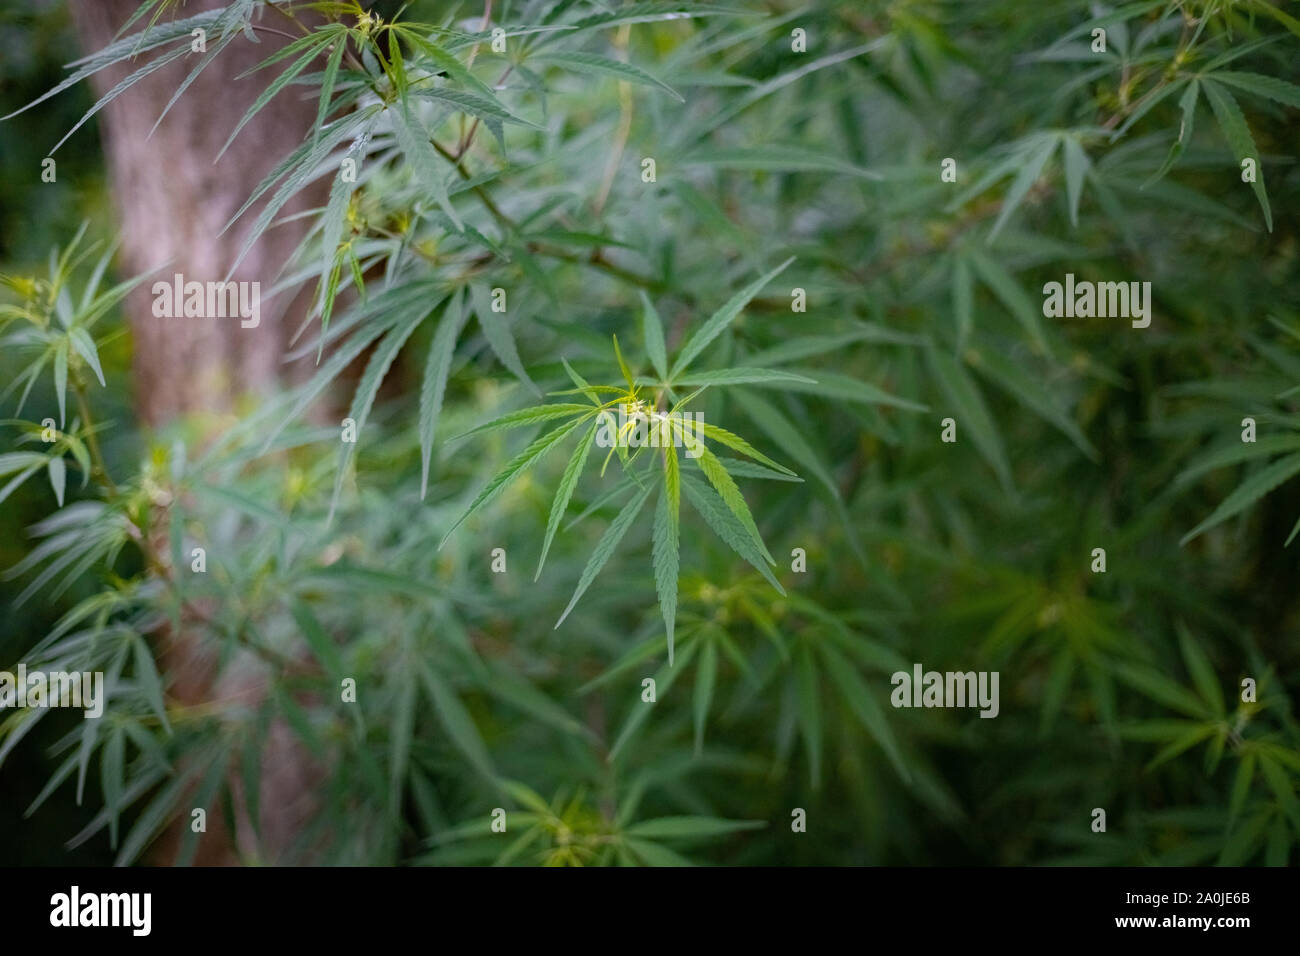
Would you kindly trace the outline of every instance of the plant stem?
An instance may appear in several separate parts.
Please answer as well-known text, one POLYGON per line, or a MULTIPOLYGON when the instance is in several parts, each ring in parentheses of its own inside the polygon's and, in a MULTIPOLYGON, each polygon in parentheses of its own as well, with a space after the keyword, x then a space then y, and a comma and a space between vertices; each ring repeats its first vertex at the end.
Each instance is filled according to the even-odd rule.
POLYGON ((84 384, 79 374, 74 374, 73 388, 83 425, 86 446, 92 462, 92 477, 103 487, 110 497, 116 497, 119 493, 118 488, 106 468, 93 423, 84 384))

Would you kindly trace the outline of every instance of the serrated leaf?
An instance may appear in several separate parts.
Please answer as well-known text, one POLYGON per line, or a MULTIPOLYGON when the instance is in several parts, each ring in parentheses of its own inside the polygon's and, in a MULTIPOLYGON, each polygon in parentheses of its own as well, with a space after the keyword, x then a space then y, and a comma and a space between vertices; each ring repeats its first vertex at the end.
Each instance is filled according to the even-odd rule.
POLYGON ((1188 84, 1178 104, 1182 113, 1178 138, 1172 145, 1168 154, 1161 166, 1143 188, 1163 178, 1173 166, 1186 149, 1192 137, 1194 128, 1195 109, 1199 98, 1200 85, 1198 80, 1193 79, 1188 84))
POLYGON ((1242 160, 1249 158, 1255 163, 1255 181, 1250 184, 1262 209, 1268 231, 1273 232, 1272 214, 1263 178, 1262 159, 1246 121, 1235 99, 1225 88, 1207 78, 1202 84, 1219 126, 1235 155, 1239 166, 1242 160))
POLYGON ((237 124, 214 159, 220 159, 240 132, 267 104, 273 97, 283 89, 314 60, 318 52, 337 35, 337 29, 329 28, 301 38, 282 49, 253 70, 270 65, 300 50, 305 51, 273 81, 265 87, 237 124))
POLYGON ((422 125, 411 115, 407 101, 403 99, 388 109, 398 147, 413 170, 415 178, 431 192, 435 201, 459 231, 463 231, 464 226, 450 201, 445 178, 439 167, 439 157, 422 125))
POLYGON ((694 732, 694 752, 697 757, 702 753, 705 727, 713 695, 717 671, 717 653, 716 644, 711 640, 704 643, 696 673, 692 701, 694 732))
POLYGON ((935 348, 927 351, 927 356, 932 372, 948 400, 952 403, 955 418, 969 431, 977 449, 996 474, 1004 490, 1010 491, 1013 485, 1010 467, 999 430, 976 384, 959 362, 945 352, 935 348))
POLYGON ((680 474, 681 486, 692 506, 723 541, 757 570, 783 596, 786 591, 772 573, 764 555, 754 543, 750 534, 711 487, 690 475, 680 474))
POLYGON ((529 59, 560 65, 576 72, 609 75, 614 76, 621 80, 655 88, 667 93, 680 102, 685 102, 684 98, 668 85, 641 68, 631 64, 588 53, 576 52, 542 52, 529 59))
POLYGON ((509 413, 454 437, 448 441, 458 441, 475 435, 509 429, 572 416, 578 414, 589 416, 594 411, 587 405, 563 403, 557 403, 530 407, 509 413))
POLYGON ((446 533, 439 545, 439 550, 457 527, 478 510, 496 498, 512 480, 528 467, 541 459, 546 453, 580 424, 582 420, 573 420, 558 427, 538 438, 517 455, 492 479, 482 489, 469 507, 457 520, 446 533))
POLYGON ((477 116, 484 120, 508 122, 540 130, 544 127, 521 118, 507 110, 496 100, 465 91, 435 88, 412 91, 413 95, 448 103, 457 110, 477 116))
POLYGON ((700 353, 731 323, 755 295, 772 279, 783 271, 795 260, 791 257, 777 267, 737 293, 694 332, 682 348, 670 373, 670 378, 674 380, 683 373, 700 353))
POLYGON ((464 704, 447 683, 427 662, 421 662, 420 671, 433 703, 436 715, 454 746, 486 777, 492 778, 495 773, 486 745, 464 704))
POLYGON ((458 289, 451 298, 434 335, 426 361, 420 396, 418 423, 421 453, 421 501, 426 498, 435 433, 443 402, 444 394, 457 339, 468 317, 463 302, 463 290, 458 289))
POLYGON ((683 166, 708 166, 716 168, 761 171, 784 172, 804 171, 847 174, 870 180, 883 180, 882 174, 808 148, 778 144, 767 144, 751 148, 715 148, 695 151, 680 161, 683 166))
POLYGON ((712 425, 698 420, 694 426, 706 437, 733 449, 777 471, 793 477, 797 477, 794 472, 759 452, 742 438, 718 426, 712 425))
POLYGON ((667 379, 668 368, 664 333, 661 318, 643 289, 640 293, 643 305, 642 331, 647 356, 661 381, 667 379))
POLYGON ((533 392, 540 396, 541 392, 525 370, 519 356, 514 338, 510 330, 506 314, 494 312, 491 307, 490 297, 485 286, 475 283, 471 288, 471 296, 480 325, 491 349, 505 367, 533 392))
POLYGON ((410 336, 428 314, 422 306, 393 328, 378 345, 372 354, 357 387, 348 415, 355 423, 356 442, 341 441, 336 469, 336 476, 329 512, 331 520, 337 506, 348 467, 356 453, 362 432, 380 387, 392 363, 410 336))
POLYGON ((778 386, 787 383, 817 384, 817 380, 800 374, 780 369, 736 367, 714 371, 693 374, 674 381, 674 385, 691 387, 716 386, 724 386, 738 384, 757 384, 778 386))
POLYGON ((629 529, 650 494, 651 489, 648 485, 634 494, 611 523, 595 547, 583 571, 571 600, 555 625, 556 630, 563 623, 577 602, 612 555, 618 544, 629 529))
POLYGON ((1212 514, 1181 538, 1180 544, 1184 544, 1213 527, 1244 510, 1282 483, 1300 473, 1300 455, 1293 455, 1274 462, 1253 474, 1228 496, 1212 514))
POLYGON ((654 524, 652 551, 656 588, 666 629, 669 665, 672 666, 674 658, 674 634, 678 597, 678 579, 680 559, 679 529, 680 525, 680 473, 676 447, 664 448, 664 482, 661 491, 654 524))
POLYGON ((1055 151, 1058 143, 1057 138, 1045 136, 1042 142, 1021 156, 1019 160, 1020 171, 1012 183, 1002 201, 1000 213, 987 239, 989 243, 993 242, 1005 224, 1022 203, 1033 185, 1037 182, 1045 165, 1055 151))
POLYGON ((762 555, 771 564, 775 566, 775 562, 762 539, 761 535, 745 500, 734 481, 721 463, 712 452, 697 441, 692 444, 688 443, 687 448, 692 455, 698 453, 695 461, 718 493, 722 500, 746 530, 762 555))
POLYGON ((539 578, 555 534, 572 497, 599 426, 597 425, 591 428, 579 443, 566 466, 556 491, 548 518, 547 528, 534 580, 539 578))
POLYGON ((1278 78, 1248 72, 1218 71, 1208 75, 1214 80, 1295 108, 1300 108, 1300 87, 1278 78))
POLYGON ((840 690, 841 698, 848 706, 868 733, 882 749, 902 779, 910 783, 911 775, 902 757, 897 740, 873 692, 868 688, 850 662, 828 643, 822 643, 819 648, 826 661, 827 671, 840 690))

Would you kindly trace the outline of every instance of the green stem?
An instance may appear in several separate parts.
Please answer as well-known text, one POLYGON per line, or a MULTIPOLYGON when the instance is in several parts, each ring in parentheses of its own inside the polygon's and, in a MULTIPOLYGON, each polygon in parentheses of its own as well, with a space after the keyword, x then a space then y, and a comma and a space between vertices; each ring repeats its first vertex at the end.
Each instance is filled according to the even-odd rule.
POLYGON ((86 446, 92 462, 92 477, 103 487, 110 497, 116 497, 120 491, 107 471, 92 420, 84 384, 79 374, 74 375, 73 388, 83 426, 86 446))

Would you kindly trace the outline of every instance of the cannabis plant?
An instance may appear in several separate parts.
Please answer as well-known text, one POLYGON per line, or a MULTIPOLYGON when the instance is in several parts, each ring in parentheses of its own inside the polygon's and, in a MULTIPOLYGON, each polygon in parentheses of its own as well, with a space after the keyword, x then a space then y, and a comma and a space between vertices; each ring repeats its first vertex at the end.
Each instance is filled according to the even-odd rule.
POLYGON ((1288 864, 1300 840, 1300 731, 1293 714, 1300 494, 1295 207, 1300 181, 1283 153, 1297 133, 1296 19, 1269 0, 1103 4, 785 2, 737 4, 523 0, 467 5, 241 0, 202 8, 143 0, 112 39, 3 121, 10 134, 89 80, 101 93, 49 155, 164 77, 176 77, 152 125, 203 110, 203 76, 256 86, 203 161, 235 178, 242 195, 196 276, 133 258, 140 239, 97 218, 37 264, 7 263, 1 316, 13 450, 0 455, 0 505, 44 508, 9 572, 16 611, 39 602, 50 620, 5 648, 29 672, 103 674, 103 716, 83 719, 33 705, 2 715, 0 770, 16 747, 38 749, 45 771, 26 813, 57 827, 45 802, 67 790, 92 810, 69 847, 111 848, 113 861, 401 864, 955 863, 1288 864), (139 372, 144 335, 252 335, 262 316, 285 332, 277 387, 225 377, 165 426, 135 427, 116 405, 131 326, 139 372), (278 108, 306 129, 257 178, 222 162, 278 108), (930 671, 972 677, 970 701, 930 697, 930 671), (273 267, 261 251, 284 233, 298 238, 273 267), (975 672, 992 678, 989 707, 974 711, 975 672))

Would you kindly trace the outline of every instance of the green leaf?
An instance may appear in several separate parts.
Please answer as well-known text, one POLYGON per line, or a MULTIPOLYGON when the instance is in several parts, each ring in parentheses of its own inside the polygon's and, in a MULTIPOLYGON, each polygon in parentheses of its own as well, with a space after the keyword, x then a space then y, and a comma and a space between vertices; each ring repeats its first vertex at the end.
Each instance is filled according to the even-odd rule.
POLYGON ((973 328, 974 316, 974 284, 969 262, 963 254, 955 257, 952 276, 952 296, 957 338, 957 349, 959 353, 964 350, 973 328))
POLYGON ((999 262, 975 248, 970 248, 966 254, 971 265, 979 277, 1002 303, 1029 335, 1043 353, 1050 352, 1041 326, 1042 308, 1034 303, 1018 282, 999 262))
POLYGON ((1202 83, 1218 123, 1240 166, 1241 161, 1248 158, 1253 159, 1255 164, 1255 182, 1250 184, 1262 209, 1268 231, 1273 232, 1272 214, 1264 183, 1261 156, 1238 104, 1231 94, 1221 86, 1207 78, 1202 83))
POLYGON ((72 346, 93 370, 101 386, 106 387, 105 381, 96 346, 88 333, 82 328, 75 327, 69 330, 68 336, 72 346))
POLYGON ((697 757, 702 753, 706 720, 713 695, 717 669, 717 645, 711 640, 705 642, 700 657, 693 693, 694 752, 697 757))
POLYGON ((1018 158, 1019 172, 1003 199, 1000 213, 987 239, 989 243, 993 242, 1009 218, 1019 207, 1032 187, 1038 180, 1045 165, 1057 148, 1058 139, 1054 136, 1044 135, 1037 145, 1023 152, 1018 158))
POLYGON ((452 222, 457 230, 463 231, 464 227, 449 199, 445 176, 440 169, 440 160, 436 151, 430 143, 428 134, 420 123, 411 114, 408 102, 404 99, 388 108, 397 144, 405 160, 411 166, 416 180, 430 191, 435 201, 452 222))
POLYGON ((633 495, 603 534, 592 553, 583 571, 571 600, 555 625, 556 630, 562 624, 578 601, 607 562, 635 519, 650 494, 651 489, 648 485, 633 495))
POLYGON ((580 441, 566 466, 553 499, 543 544, 534 580, 539 578, 555 534, 572 497, 599 426, 595 424, 580 441))
POLYGON ((305 51, 301 56, 263 90, 238 123, 214 158, 219 160, 239 133, 267 104, 275 95, 283 89, 314 60, 320 50, 338 35, 338 28, 327 28, 303 37, 288 45, 258 66, 254 70, 270 65, 300 50, 305 51))
POLYGON ((290 611, 303 637, 306 641, 316 659, 321 663, 330 679, 336 683, 342 679, 344 671, 342 658, 334 641, 326 632, 308 605, 300 599, 293 599, 290 605, 290 611))
POLYGON ((427 661, 421 661, 420 671, 434 705, 437 716, 453 745, 485 776, 491 778, 496 775, 485 743, 463 703, 452 689, 427 661))
POLYGON ((109 731, 101 755, 101 786, 106 810, 109 814, 110 840, 112 846, 116 849, 118 840, 118 821, 125 804, 122 798, 123 794, 125 768, 124 731, 119 727, 109 731))
POLYGON ((671 667, 674 657, 674 634, 678 597, 678 580, 680 557, 679 531, 680 527, 680 473, 676 447, 664 448, 664 478, 654 523, 652 552, 656 587, 667 636, 668 660, 671 667))
POLYGON ((744 439, 720 427, 700 421, 693 426, 709 438, 735 450, 771 468, 788 476, 797 477, 794 472, 769 458, 756 450, 744 439))
POLYGON ((1096 460, 1099 454, 1070 415, 1060 407, 1059 400, 1039 378, 1027 374, 1024 369, 1001 352, 991 349, 980 350, 977 359, 970 364, 991 382, 1010 393, 1022 404, 1056 427, 1064 434, 1090 459, 1096 460))
POLYGON ((170 734, 171 730, 164 701, 162 684, 153 654, 142 636, 133 635, 131 640, 135 665, 134 676, 150 706, 166 733, 170 734))
POLYGON ((624 832, 629 837, 652 840, 693 839, 715 837, 750 830, 761 829, 767 826, 766 820, 731 820, 701 816, 671 816, 643 821, 627 827, 624 832))
POLYGON ((487 287, 479 283, 471 285, 471 295, 475 310, 485 337, 492 350, 505 367, 509 370, 534 393, 540 396, 541 391, 528 375, 521 361, 505 313, 493 312, 487 287))
POLYGON ((660 317, 645 291, 641 290, 640 294, 643 304, 643 319, 642 324, 643 338, 648 358, 661 381, 667 380, 668 368, 664 332, 660 317))
POLYGON ((669 86, 646 71, 634 65, 593 54, 577 52, 573 53, 543 52, 529 58, 558 65, 577 72, 615 76, 621 80, 647 86, 661 90, 681 102, 685 102, 684 98, 669 86))
POLYGON ((646 865, 653 867, 694 867, 693 862, 670 849, 647 841, 629 838, 624 841, 625 846, 637 856, 646 865))
POLYGON ((541 459, 545 454, 578 426, 583 420, 578 419, 566 423, 536 439, 513 459, 481 490, 467 510, 463 513, 446 533, 439 545, 439 550, 457 527, 478 510, 496 498, 512 480, 524 470, 541 459))
POLYGON ((688 453, 697 454, 695 461, 718 493, 728 508, 736 517, 748 533, 760 552, 769 564, 776 564, 762 539, 761 535, 745 500, 732 478, 714 454, 698 442, 687 443, 688 453))
POLYGON ((329 512, 331 520, 337 506, 348 467, 356 453, 362 432, 379 389, 392 363, 407 340, 428 313, 422 306, 413 312, 402 322, 391 330, 375 349, 358 384, 348 415, 355 423, 356 441, 351 442, 341 441, 336 469, 336 477, 329 512))
POLYGON ((318 364, 322 353, 341 273, 339 246, 342 239, 346 217, 352 194, 352 185, 345 181, 341 171, 333 177, 326 209, 321 219, 322 241, 322 260, 319 283, 318 301, 321 305, 321 330, 317 356, 318 364))
POLYGON ((411 669, 405 666, 398 669, 396 697, 390 721, 390 746, 389 750, 390 772, 388 784, 388 810, 390 819, 396 820, 400 814, 403 797, 412 737, 414 732, 417 683, 411 669))
POLYGON ((1249 793, 1254 774, 1256 757, 1254 752, 1248 751, 1243 754, 1235 776, 1230 798, 1229 819, 1234 820, 1238 817, 1249 793))
POLYGON ((427 493, 434 437, 443 402, 446 385, 457 339, 468 317, 463 304, 463 290, 458 289, 451 299, 434 335, 426 362, 420 395, 419 414, 419 430, 421 454, 421 501, 427 493))
POLYGON ((530 407, 508 413, 496 419, 455 436, 449 440, 454 442, 475 435, 509 429, 572 416, 578 413, 589 418, 594 412, 589 405, 557 403, 530 407))
POLYGON ((521 118, 502 107, 499 101, 468 92, 443 88, 426 88, 412 91, 413 95, 448 103, 459 111, 479 117, 484 120, 508 122, 540 130, 545 128, 521 118))
POLYGON ((823 729, 816 671, 811 650, 804 644, 799 656, 795 681, 798 721, 809 763, 810 782, 815 791, 820 788, 823 729))
POLYGON ((1200 696, 1211 708, 1215 715, 1221 717, 1225 714, 1224 700, 1220 684, 1208 659, 1186 626, 1179 622, 1177 628, 1182 656, 1200 696))
POLYGON ((1227 497, 1212 514, 1181 538, 1180 544, 1185 544, 1199 535, 1244 510, 1278 486, 1300 473, 1300 455, 1292 455, 1276 461, 1254 473, 1227 497))
POLYGON ((1183 153, 1191 140, 1194 128, 1195 109, 1198 101, 1200 85, 1198 80, 1193 79, 1189 82, 1179 103, 1182 113, 1179 134, 1162 165, 1143 188, 1150 185, 1164 177, 1183 153))
POLYGON ((780 172, 803 171, 846 174, 870 180, 880 180, 884 177, 876 172, 808 148, 777 144, 766 144, 751 148, 713 148, 695 151, 680 161, 683 166, 705 165, 716 168, 780 172))
POLYGON ((1202 701, 1189 691, 1150 667, 1121 661, 1112 665, 1115 675, 1155 701, 1194 718, 1205 720, 1211 719, 1213 715, 1202 701))
POLYGON ((59 508, 63 506, 66 483, 66 463, 62 457, 57 455, 50 458, 47 465, 50 483, 55 494, 59 508))
POLYGON ((792 372, 778 369, 738 367, 689 375, 674 381, 674 385, 687 387, 722 386, 738 384, 759 384, 777 386, 787 383, 800 383, 816 385, 817 380, 792 372))
POLYGON ((630 391, 634 390, 636 386, 635 379, 623 355, 618 343, 617 336, 613 335, 613 347, 617 363, 630 391))
POLYGON ((68 367, 69 339, 64 338, 59 341, 55 348, 54 357, 54 380, 59 409, 59 420, 61 429, 66 427, 66 398, 68 367))
POLYGON ((1010 467, 1000 433, 977 385, 958 361, 935 347, 926 352, 930 367, 944 394, 953 407, 954 416, 970 434, 977 449, 996 474, 1003 489, 1009 492, 1013 486, 1010 467))
POLYGON ((707 485, 690 475, 681 473, 681 485, 692 505, 712 529, 727 545, 756 569, 780 593, 784 596, 785 590, 773 575, 763 552, 754 544, 751 534, 715 492, 707 485))
POLYGON ((826 670, 840 691, 841 697, 868 733, 882 749, 902 779, 910 783, 911 775, 902 757, 898 743, 884 713, 877 702, 876 696, 866 685, 850 662, 831 645, 823 642, 819 648, 827 664, 826 670))
POLYGON ((737 316, 741 311, 768 282, 783 271, 794 261, 793 256, 736 294, 695 331, 682 348, 670 374, 670 379, 675 380, 685 371, 694 360, 737 316))
MULTIPOLYGON (((97 100, 94 104, 48 152, 50 156, 82 126, 102 109, 140 80, 184 56, 190 53, 189 43, 185 42, 175 48, 162 54, 127 76, 97 100)), ((114 821, 114 833, 116 825, 114 821)))
POLYGON ((1090 165, 1089 159, 1078 138, 1074 136, 1065 136, 1063 140, 1063 158, 1071 225, 1077 227, 1078 223, 1078 214, 1084 177, 1090 165))
POLYGON ((328 58, 326 67, 322 78, 316 119, 313 128, 313 136, 318 136, 329 112, 334 88, 342 59, 347 46, 348 37, 345 32, 336 42, 328 58))
POLYGON ((1275 101, 1294 108, 1300 108, 1300 86, 1288 82, 1277 78, 1248 72, 1218 71, 1209 75, 1214 80, 1275 101))

